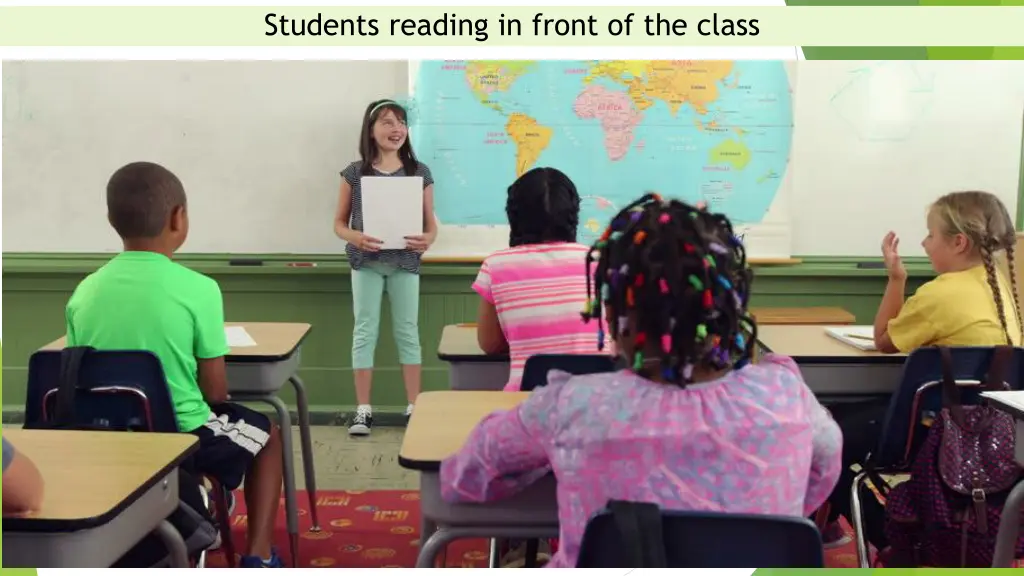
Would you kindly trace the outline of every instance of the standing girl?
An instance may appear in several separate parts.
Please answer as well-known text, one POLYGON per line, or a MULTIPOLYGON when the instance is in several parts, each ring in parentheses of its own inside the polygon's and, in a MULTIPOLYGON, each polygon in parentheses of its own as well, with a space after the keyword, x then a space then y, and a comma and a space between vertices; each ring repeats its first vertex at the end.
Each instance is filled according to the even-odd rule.
POLYGON ((421 255, 434 241, 438 232, 433 210, 433 181, 429 168, 417 160, 408 138, 407 111, 393 100, 378 100, 367 106, 362 125, 359 149, 361 160, 352 163, 341 172, 342 178, 334 225, 336 234, 347 242, 346 251, 351 268, 354 317, 352 362, 358 408, 349 429, 351 435, 368 435, 372 426, 371 391, 374 356, 378 335, 382 297, 387 292, 391 310, 392 323, 408 401, 406 416, 410 415, 421 386, 421 350, 418 331, 419 275, 421 255), (423 180, 423 234, 406 237, 406 249, 381 250, 381 241, 364 233, 360 182, 363 176, 388 177, 420 176, 423 180))

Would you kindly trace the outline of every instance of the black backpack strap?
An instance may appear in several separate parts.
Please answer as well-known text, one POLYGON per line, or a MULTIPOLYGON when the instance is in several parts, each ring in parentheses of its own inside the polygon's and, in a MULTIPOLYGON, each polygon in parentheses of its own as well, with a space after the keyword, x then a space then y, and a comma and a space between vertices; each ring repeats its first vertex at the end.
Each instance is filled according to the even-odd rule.
POLYGON ((956 383, 954 367, 954 362, 951 350, 947 347, 937 347, 940 353, 942 372, 941 392, 943 408, 948 409, 950 415, 953 421, 959 426, 963 426, 966 419, 962 402, 960 391, 956 383))
POLYGON ((990 391, 1003 391, 1007 389, 1006 382, 1006 377, 1008 370, 1013 358, 1014 350, 1012 346, 1005 345, 994 347, 992 360, 984 384, 985 390, 990 391))
POLYGON ((612 500, 606 505, 612 514, 622 539, 622 547, 629 559, 630 565, 625 567, 667 568, 666 552, 664 542, 661 511, 656 504, 612 500))
POLYGON ((90 347, 70 347, 62 350, 60 372, 58 386, 54 424, 61 426, 69 426, 75 423, 75 398, 79 380, 80 367, 85 355, 95 349, 90 347))

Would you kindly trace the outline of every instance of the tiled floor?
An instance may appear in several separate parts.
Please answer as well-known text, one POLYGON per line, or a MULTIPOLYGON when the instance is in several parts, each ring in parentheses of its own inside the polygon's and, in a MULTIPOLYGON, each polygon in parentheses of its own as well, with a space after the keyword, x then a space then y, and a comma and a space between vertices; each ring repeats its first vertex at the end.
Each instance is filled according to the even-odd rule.
MULTIPOLYGON (((314 426, 312 433, 315 470, 318 489, 331 490, 366 490, 417 489, 418 479, 415 472, 401 468, 398 463, 398 455, 405 428, 375 427, 370 437, 350 438, 345 427, 337 426, 314 426)), ((298 489, 304 489, 298 428, 294 428, 293 437, 296 471, 296 482, 298 489)))

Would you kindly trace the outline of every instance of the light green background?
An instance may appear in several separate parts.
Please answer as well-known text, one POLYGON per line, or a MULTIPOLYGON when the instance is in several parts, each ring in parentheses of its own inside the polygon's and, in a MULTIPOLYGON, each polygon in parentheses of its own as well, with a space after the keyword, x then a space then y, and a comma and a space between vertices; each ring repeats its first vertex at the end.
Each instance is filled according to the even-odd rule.
MULTIPOLYGON (((351 309, 347 266, 341 257, 322 263, 317 269, 289 269, 280 260, 259 269, 238 270, 226 266, 227 255, 183 256, 183 260, 218 279, 224 287, 228 319, 309 321, 316 327, 304 349, 303 374, 321 420, 334 418, 353 402, 348 367, 351 332, 351 309)), ((0 45, 297 45, 293 40, 263 38, 263 16, 270 8, 185 8, 157 17, 150 8, 54 8, 0 8, 0 45)), ((15 416, 24 400, 24 379, 29 353, 62 332, 62 307, 73 286, 106 258, 100 255, 4 254, 3 263, 8 363, 2 364, 4 416, 15 416)), ((979 26, 977 19, 957 17, 962 33, 929 36, 921 20, 898 36, 886 35, 879 26, 853 26, 859 16, 828 15, 833 27, 840 23, 848 30, 828 31, 820 21, 810 24, 786 17, 780 20, 776 9, 767 11, 760 41, 782 45, 802 44, 806 59, 1024 59, 1024 46, 968 46, 971 35, 981 33, 996 45, 997 30, 979 26), (881 43, 881 37, 893 46, 849 46, 881 43), (929 46, 927 40, 912 42, 917 37, 939 38, 929 46), (962 46, 936 46, 953 42, 962 46)), ((885 283, 881 270, 857 270, 854 259, 810 259, 797 266, 757 269, 753 306, 839 305, 853 311, 861 322, 869 320, 885 283)), ((422 320, 426 389, 445 388, 448 374, 434 353, 442 325, 474 319, 476 299, 469 288, 476 266, 450 264, 424 266, 422 320)), ((789 6, 1024 6, 1024 0, 787 0, 789 6)), ((378 349, 378 379, 374 400, 378 405, 402 406, 402 394, 394 346, 385 334, 378 349)), ((719 45, 756 45, 745 41, 710 39, 690 34, 672 44, 719 45)), ((689 19, 703 17, 709 9, 647 8, 689 19)), ((910 262, 912 288, 932 275, 924 262, 910 262)), ((458 9, 448 9, 462 16, 527 10, 522 8, 458 9)), ((763 9, 721 8, 711 11, 743 17, 759 17, 763 9)), ((550 15, 579 16, 581 8, 537 8, 550 15)), ((812 571, 759 569, 756 576, 788 576, 812 571)), ((445 10, 402 8, 403 17, 429 16, 445 10)), ((305 39, 305 45, 340 45, 341 38, 305 39)), ((617 17, 627 9, 593 9, 594 16, 617 17)), ((933 574, 938 569, 886 570, 891 574, 933 574)), ((297 15, 317 11, 311 8, 281 8, 277 12, 297 15)), ((519 38, 509 44, 550 44, 550 40, 519 38)), ((393 8, 377 7, 370 9, 388 19, 393 8)), ((34 570, 3 570, 4 574, 35 574, 34 570)), ((334 16, 345 8, 319 8, 334 16)), ((633 43, 667 43, 637 37, 633 43)), ((402 44, 421 45, 425 42, 411 39, 402 44)), ((1024 222, 1019 201, 1018 227, 1024 222)), ((605 38, 598 38, 590 44, 608 43, 605 38)), ((380 36, 384 44, 398 44, 380 36)), ((437 44, 451 45, 450 38, 437 44)))
POLYGON ((966 46, 1012 46, 1018 43, 1024 24, 1024 10, 1018 0, 997 3, 981 2, 972 3, 893 2, 864 2, 856 7, 841 7, 835 2, 788 2, 789 6, 769 7, 562 7, 554 6, 473 8, 467 6, 403 7, 399 10, 385 6, 290 7, 0 7, 0 36, 7 45, 43 46, 54 45, 111 46, 232 46, 236 45, 287 46, 347 45, 370 46, 478 46, 483 44, 469 35, 441 36, 404 35, 391 24, 393 19, 434 20, 452 12, 461 18, 486 19, 489 23, 486 45, 520 46, 525 45, 592 46, 596 45, 799 46, 859 45, 868 46, 882 42, 898 46, 911 46, 953 43, 966 46), (353 19, 360 16, 378 20, 378 35, 319 36, 266 36, 265 16, 269 13, 307 20, 321 14, 326 18, 353 19), (569 20, 593 16, 597 23, 594 35, 559 37, 536 30, 532 20, 539 11, 545 18, 569 20), (698 33, 698 21, 709 18, 758 20, 760 32, 757 36, 703 36, 698 33), (643 24, 644 16, 658 14, 669 19, 684 19, 688 24, 686 35, 668 38, 648 35, 643 24), (622 18, 635 12, 635 23, 629 35, 611 36, 607 27, 609 20, 622 18), (497 22, 500 14, 522 21, 522 35, 501 36, 497 22), (1007 10, 996 10, 985 4, 1006 5, 1007 10))

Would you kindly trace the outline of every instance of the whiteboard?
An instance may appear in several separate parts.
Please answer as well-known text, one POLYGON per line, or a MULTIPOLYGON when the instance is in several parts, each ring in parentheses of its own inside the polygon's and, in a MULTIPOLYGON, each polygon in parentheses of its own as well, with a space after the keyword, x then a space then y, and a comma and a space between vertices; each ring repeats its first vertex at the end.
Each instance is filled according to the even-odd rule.
POLYGON ((1024 123, 1024 61, 915 61, 847 62, 802 61, 797 81, 794 142, 790 168, 793 173, 793 254, 841 256, 879 255, 881 239, 889 229, 900 234, 902 255, 924 256, 921 241, 925 235, 927 206, 944 193, 959 190, 983 190, 999 195, 1012 216, 1016 214, 1022 157, 1022 127, 1024 123))
MULTIPOLYGON (((120 250, 120 241, 105 221, 105 181, 119 166, 138 159, 159 162, 179 175, 189 195, 191 231, 183 252, 341 254, 344 248, 332 227, 341 169, 356 158, 361 115, 369 100, 409 95, 409 61, 23 61, 3 63, 3 243, 7 252, 104 252, 120 250)), ((919 255, 926 205, 945 192, 963 188, 989 190, 999 195, 1012 213, 1016 212, 1024 115, 1024 61, 934 61, 900 62, 800 61, 790 75, 795 105, 792 153, 777 201, 760 227, 747 235, 751 256, 820 255, 876 255, 882 234, 893 228, 905 239, 901 247, 906 255, 919 255)), ((479 256, 507 241, 507 231, 498 228, 486 236, 470 228, 444 226, 430 256, 479 256)))
POLYGON ((106 222, 105 185, 112 172, 128 162, 143 160, 158 162, 177 174, 188 192, 191 232, 182 252, 215 253, 291 253, 342 254, 345 245, 332 231, 342 168, 358 158, 359 131, 365 106, 374 99, 403 97, 407 92, 407 61, 3 61, 3 247, 7 252, 99 252, 120 250, 120 240, 106 222))

